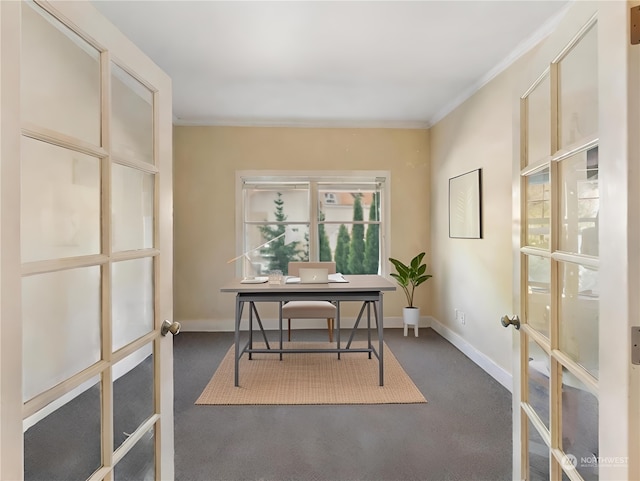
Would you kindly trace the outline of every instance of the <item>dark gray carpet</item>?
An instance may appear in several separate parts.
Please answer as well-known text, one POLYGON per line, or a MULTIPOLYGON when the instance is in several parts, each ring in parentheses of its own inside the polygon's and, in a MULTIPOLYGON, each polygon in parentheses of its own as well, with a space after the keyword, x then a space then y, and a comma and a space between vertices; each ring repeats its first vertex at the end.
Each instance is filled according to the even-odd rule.
MULTIPOLYGON (((346 406, 199 406, 193 405, 233 341, 233 333, 182 333, 174 338, 176 481, 325 481, 510 480, 512 467, 511 394, 432 329, 420 329, 420 337, 403 337, 402 329, 386 329, 384 338, 396 357, 427 399, 429 404, 346 406)), ((324 340, 326 331, 295 331, 293 340, 324 340)))

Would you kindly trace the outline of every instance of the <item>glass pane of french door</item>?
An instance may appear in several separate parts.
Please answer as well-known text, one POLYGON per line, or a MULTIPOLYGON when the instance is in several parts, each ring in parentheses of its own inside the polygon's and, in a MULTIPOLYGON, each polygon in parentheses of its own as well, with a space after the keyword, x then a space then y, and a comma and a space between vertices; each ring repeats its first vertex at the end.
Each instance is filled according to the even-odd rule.
POLYGON ((153 481, 155 478, 155 432, 151 429, 143 435, 142 439, 133 447, 115 467, 113 477, 114 481, 153 481))
POLYGON ((120 349, 153 330, 154 324, 153 258, 143 258, 112 263, 112 287, 113 351, 120 349))
POLYGON ((53 408, 47 407, 25 420, 24 446, 25 466, 25 480, 39 480, 43 481, 75 479, 86 479, 101 467, 101 426, 100 405, 102 401, 101 383, 99 377, 95 377, 83 385, 79 394, 75 393, 53 408))
POLYGON ((154 357, 152 351, 152 345, 148 344, 126 357, 114 365, 114 375, 115 381, 113 387, 114 419, 114 439, 113 450, 117 449, 137 428, 154 414, 154 357))
POLYGON ((562 377, 561 401, 562 409, 562 450, 569 455, 571 459, 575 461, 575 467, 584 480, 598 480, 598 474, 598 399, 584 383, 565 368, 562 377))
POLYGON ((54 130, 62 135, 71 137, 95 145, 100 145, 101 129, 100 52, 80 36, 43 9, 30 2, 23 2, 22 14, 21 97, 21 114, 23 122, 43 128, 54 130), (74 68, 59 68, 62 64, 74 68))
POLYGON ((527 234, 526 237, 526 245, 542 249, 549 249, 550 241, 550 214, 551 202, 550 185, 549 168, 547 167, 525 177, 525 189, 527 201, 525 213, 527 234))
POLYGON ((598 167, 598 148, 594 147, 589 149, 580 151, 560 161, 558 167, 559 199, 560 207, 558 249, 568 253, 589 255, 597 257, 599 252, 598 237, 599 192, 598 167))
POLYGON ((22 268, 24 444, 25 480, 87 479, 98 470, 109 479, 154 479, 156 475, 156 427, 158 420, 156 343, 156 239, 158 231, 155 196, 158 170, 154 155, 154 93, 124 68, 106 60, 109 54, 93 46, 82 33, 71 29, 38 4, 22 2, 22 57, 23 71, 21 91, 23 128, 21 163, 21 236, 22 268))
POLYGON ((550 358, 546 351, 537 343, 533 340, 529 338, 527 347, 528 371, 528 388, 527 397, 523 401, 529 404, 529 405, 548 430, 550 426, 550 418, 549 414, 550 406, 550 358))
POLYGON ((548 481, 550 478, 550 451, 548 445, 530 420, 528 422, 528 438, 527 442, 529 466, 528 467, 528 475, 527 479, 530 481, 548 481))
POLYGON ((594 25, 572 46, 570 50, 558 63, 558 98, 559 102, 557 119, 559 144, 558 150, 565 148, 581 141, 597 133, 598 129, 598 112, 597 108, 598 88, 597 53, 597 26, 594 25))
POLYGON ((112 62, 111 67, 112 128, 112 157, 119 159, 127 159, 150 163, 154 163, 153 152, 153 93, 134 77, 128 73, 121 67, 112 62))
POLYGON ((550 142, 550 120, 551 104, 550 97, 551 93, 550 88, 550 78, 548 73, 537 83, 527 97, 526 113, 527 131, 526 165, 530 165, 548 156, 551 149, 550 142))
POLYGON ((112 164, 112 234, 113 244, 112 248, 113 252, 149 248, 153 248, 153 236, 154 230, 153 219, 154 197, 154 175, 124 165, 112 164))
POLYGON ((23 400, 27 401, 97 363, 101 358, 101 269, 98 265, 24 277, 22 282, 23 304, 23 400))
POLYGON ((547 338, 550 338, 550 333, 551 279, 551 262, 550 258, 540 255, 526 255, 526 262, 527 276, 528 282, 525 303, 525 312, 529 327, 534 329, 547 338))
POLYGON ((30 138, 25 137, 22 142, 21 229, 21 254, 23 262, 97 254, 101 251, 100 204, 101 200, 100 172, 101 162, 99 158, 30 138))
POLYGON ((599 324, 598 274, 597 269, 566 262, 558 262, 558 282, 562 295, 558 303, 558 312, 559 326, 558 341, 560 350, 589 372, 594 378, 598 378, 599 364, 598 356, 599 348, 598 336, 599 324))
POLYGON ((528 420, 528 429, 523 429, 522 446, 528 446, 528 466, 522 466, 529 479, 598 479, 598 392, 599 350, 598 225, 599 203, 597 125, 597 23, 593 20, 572 41, 522 98, 522 137, 526 139, 521 156, 522 211, 524 215, 521 250, 521 311, 524 315, 520 338, 521 352, 528 353, 521 366, 521 412, 528 420), (547 440, 540 435, 544 430, 547 440))

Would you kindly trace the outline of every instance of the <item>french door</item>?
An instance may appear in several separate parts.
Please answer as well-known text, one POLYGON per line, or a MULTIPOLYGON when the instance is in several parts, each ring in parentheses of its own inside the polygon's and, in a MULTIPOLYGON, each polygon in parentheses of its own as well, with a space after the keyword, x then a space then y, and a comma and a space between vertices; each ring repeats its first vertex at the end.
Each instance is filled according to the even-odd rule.
POLYGON ((637 61, 629 44, 629 5, 625 2, 576 2, 530 62, 528 76, 522 83, 518 104, 519 118, 515 145, 514 190, 519 193, 519 208, 515 215, 518 243, 514 257, 519 273, 514 283, 516 307, 523 324, 514 339, 514 479, 541 480, 610 480, 639 479, 640 450, 638 444, 638 373, 631 364, 630 347, 631 326, 637 323, 637 244, 633 245, 639 225, 636 190, 638 186, 636 134, 638 105, 631 84, 638 90, 637 61), (637 214, 627 216, 631 208, 637 214))
POLYGON ((172 339, 161 335, 162 320, 172 317, 171 135, 171 81, 87 2, 0 2, 2 76, 0 85, 2 162, 0 199, 2 240, 1 277, 2 310, 0 348, 1 390, 0 473, 1 479, 173 479, 173 426, 172 339))

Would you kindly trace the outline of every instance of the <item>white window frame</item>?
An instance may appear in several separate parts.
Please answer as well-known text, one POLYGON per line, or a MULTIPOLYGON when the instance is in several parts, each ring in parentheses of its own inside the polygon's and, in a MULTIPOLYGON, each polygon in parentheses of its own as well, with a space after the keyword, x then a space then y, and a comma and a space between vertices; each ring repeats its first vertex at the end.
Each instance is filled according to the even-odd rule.
MULTIPOLYGON (((252 170, 250 171, 236 171, 236 242, 236 255, 241 255, 252 247, 250 246, 244 247, 244 231, 245 227, 244 218, 244 199, 243 188, 245 183, 256 182, 280 182, 284 183, 301 182, 342 184, 347 185, 362 182, 377 182, 380 186, 379 190, 380 194, 380 276, 388 276, 388 258, 390 254, 390 223, 391 175, 389 171, 289 171, 252 170)), ((317 203, 318 190, 311 188, 310 191, 309 214, 310 225, 317 224, 317 203)), ((236 275, 241 276, 243 263, 236 263, 236 275)), ((317 251, 314 245, 310 245, 310 257, 317 251)), ((310 244, 316 243, 311 236, 310 244)))

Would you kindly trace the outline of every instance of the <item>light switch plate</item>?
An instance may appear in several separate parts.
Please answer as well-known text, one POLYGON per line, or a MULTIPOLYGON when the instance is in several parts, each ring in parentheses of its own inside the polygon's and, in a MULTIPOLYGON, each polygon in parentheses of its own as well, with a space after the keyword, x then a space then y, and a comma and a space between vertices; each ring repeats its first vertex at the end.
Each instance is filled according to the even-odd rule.
POLYGON ((635 6, 630 9, 630 41, 631 45, 636 45, 640 43, 640 6, 635 6))

